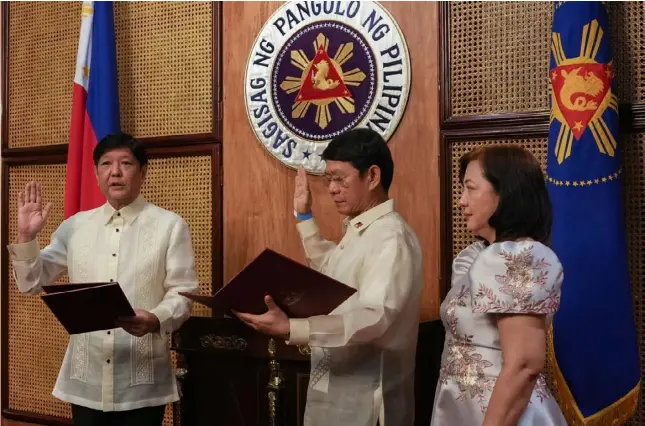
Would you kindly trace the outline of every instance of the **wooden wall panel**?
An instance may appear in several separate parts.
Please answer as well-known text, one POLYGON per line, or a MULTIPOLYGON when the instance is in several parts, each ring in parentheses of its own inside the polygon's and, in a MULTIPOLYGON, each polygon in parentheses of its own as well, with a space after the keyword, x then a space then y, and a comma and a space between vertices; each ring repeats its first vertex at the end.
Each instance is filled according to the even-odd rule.
MULTIPOLYGON (((223 5, 223 109, 224 113, 223 142, 223 177, 224 281, 230 279, 267 246, 303 262, 304 258, 292 213, 292 197, 295 172, 282 165, 264 150, 253 134, 246 115, 244 103, 244 76, 246 64, 254 40, 264 23, 282 3, 228 2, 223 5)), ((389 142, 395 160, 395 174, 391 195, 397 201, 397 208, 418 234, 424 253, 424 292, 422 298, 422 320, 438 319, 440 246, 439 227, 439 160, 438 31, 421 29, 438 28, 438 3, 382 2, 399 24, 406 38, 411 56, 412 72, 412 88, 406 112, 396 132, 389 142)), ((340 239, 342 218, 338 215, 320 177, 311 177, 315 214, 327 238, 340 239)))
POLYGON ((2 420, 2 426, 32 426, 35 424, 31 423, 25 423, 11 420, 3 419, 2 420))

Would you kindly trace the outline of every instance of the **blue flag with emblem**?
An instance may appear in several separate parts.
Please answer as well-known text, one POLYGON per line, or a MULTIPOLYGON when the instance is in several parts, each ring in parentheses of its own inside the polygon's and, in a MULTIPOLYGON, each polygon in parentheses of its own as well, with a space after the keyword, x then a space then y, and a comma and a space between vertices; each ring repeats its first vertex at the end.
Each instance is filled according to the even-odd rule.
POLYGON ((614 67, 611 54, 608 19, 604 4, 600 2, 555 2, 552 29, 549 81, 551 113, 548 144, 547 177, 554 217, 552 233, 552 247, 561 260, 564 269, 561 308, 555 316, 549 340, 550 352, 556 394, 570 425, 590 425, 621 424, 630 418, 636 408, 640 385, 640 361, 633 315, 628 268, 622 185, 623 173, 619 156, 619 135, 618 102, 614 88, 614 67))

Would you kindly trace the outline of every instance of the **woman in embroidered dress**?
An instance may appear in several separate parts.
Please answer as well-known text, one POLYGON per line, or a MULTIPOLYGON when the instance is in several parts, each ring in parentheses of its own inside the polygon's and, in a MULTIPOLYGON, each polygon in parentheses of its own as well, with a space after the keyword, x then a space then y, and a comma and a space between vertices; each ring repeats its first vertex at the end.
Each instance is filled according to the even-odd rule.
POLYGON ((547 247, 552 221, 551 207, 543 175, 538 163, 531 153, 517 146, 492 146, 470 152, 460 159, 460 177, 463 184, 463 193, 460 200, 468 230, 481 240, 464 249, 453 262, 452 283, 451 289, 441 307, 441 317, 446 329, 446 341, 443 353, 440 377, 435 398, 431 426, 559 426, 567 425, 561 411, 548 389, 543 375, 546 353, 546 330, 559 306, 563 271, 557 256, 547 247))

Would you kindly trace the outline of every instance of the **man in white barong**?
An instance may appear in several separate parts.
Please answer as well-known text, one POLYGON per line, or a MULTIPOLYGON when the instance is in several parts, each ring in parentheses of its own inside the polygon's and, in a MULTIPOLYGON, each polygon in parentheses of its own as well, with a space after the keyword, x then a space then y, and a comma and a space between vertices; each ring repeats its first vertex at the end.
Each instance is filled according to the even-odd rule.
POLYGON ((312 214, 312 199, 305 171, 301 167, 296 178, 294 198, 295 215, 299 219, 298 228, 307 259, 311 267, 356 289, 356 293, 328 315, 290 320, 268 295, 265 300, 268 311, 261 315, 235 313, 243 321, 258 331, 283 338, 291 345, 308 345, 312 347, 310 381, 308 390, 304 425, 309 426, 375 426, 379 420, 381 426, 412 426, 414 422, 414 378, 420 295, 422 286, 422 259, 420 245, 414 232, 394 208, 394 201, 388 197, 394 166, 389 148, 379 134, 369 129, 355 129, 332 140, 321 156, 326 162, 325 174, 329 184, 329 192, 340 214, 344 216, 345 235, 338 244, 324 239, 312 214))
POLYGON ((197 291, 198 285, 190 233, 187 223, 178 215, 147 202, 139 193, 146 177, 148 159, 144 145, 127 134, 118 133, 107 136, 98 143, 93 153, 98 184, 107 201, 103 206, 76 214, 64 221, 53 234, 49 245, 40 251, 37 237, 45 225, 51 206, 42 202, 40 184, 31 181, 19 195, 18 220, 18 237, 16 243, 8 246, 18 287, 22 293, 34 295, 41 293, 43 284, 52 283, 67 272, 72 283, 118 281, 137 316, 123 319, 113 329, 72 335, 53 392, 54 396, 71 404, 74 426, 160 426, 163 421, 165 405, 180 400, 171 362, 168 343, 172 333, 190 316, 192 302, 177 293, 197 291))

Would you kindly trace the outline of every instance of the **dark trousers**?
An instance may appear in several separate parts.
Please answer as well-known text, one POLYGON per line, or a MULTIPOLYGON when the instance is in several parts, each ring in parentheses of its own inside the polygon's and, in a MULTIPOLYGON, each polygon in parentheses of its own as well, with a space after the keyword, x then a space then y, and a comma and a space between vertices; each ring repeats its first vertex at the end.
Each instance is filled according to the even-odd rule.
POLYGON ((165 406, 148 407, 126 411, 122 411, 104 412, 72 404, 72 413, 74 426, 162 426, 165 410, 165 406))

